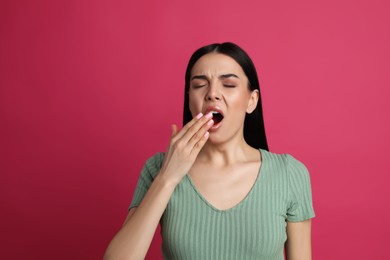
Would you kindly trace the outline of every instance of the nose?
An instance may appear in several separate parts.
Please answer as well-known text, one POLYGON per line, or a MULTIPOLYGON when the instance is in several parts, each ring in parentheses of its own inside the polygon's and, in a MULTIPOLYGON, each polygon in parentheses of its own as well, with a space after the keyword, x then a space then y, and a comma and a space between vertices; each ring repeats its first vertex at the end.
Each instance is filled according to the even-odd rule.
POLYGON ((214 83, 210 83, 207 94, 206 95, 206 100, 211 101, 217 101, 221 100, 221 95, 220 90, 218 85, 214 83))

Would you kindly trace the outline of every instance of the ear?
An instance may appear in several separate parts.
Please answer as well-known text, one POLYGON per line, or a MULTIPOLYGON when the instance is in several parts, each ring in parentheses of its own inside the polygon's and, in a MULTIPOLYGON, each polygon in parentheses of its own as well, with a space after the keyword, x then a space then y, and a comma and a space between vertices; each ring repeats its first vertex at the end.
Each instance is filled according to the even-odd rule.
POLYGON ((249 114, 253 112, 256 109, 258 100, 259 98, 259 91, 256 89, 251 92, 250 97, 247 108, 246 112, 249 114))

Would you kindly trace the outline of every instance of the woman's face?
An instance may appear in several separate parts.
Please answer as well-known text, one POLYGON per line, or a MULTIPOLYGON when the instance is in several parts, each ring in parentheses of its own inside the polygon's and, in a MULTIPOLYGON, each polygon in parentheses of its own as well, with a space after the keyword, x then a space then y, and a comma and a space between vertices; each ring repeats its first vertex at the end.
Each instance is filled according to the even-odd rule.
POLYGON ((213 115, 214 124, 210 131, 209 141, 218 143, 227 141, 235 136, 243 136, 243 126, 246 113, 251 113, 256 107, 259 93, 257 90, 251 91, 248 87, 248 80, 241 66, 232 58, 226 55, 218 53, 210 53, 201 57, 192 67, 189 91, 189 107, 193 117, 201 112, 205 114, 212 111, 213 115))

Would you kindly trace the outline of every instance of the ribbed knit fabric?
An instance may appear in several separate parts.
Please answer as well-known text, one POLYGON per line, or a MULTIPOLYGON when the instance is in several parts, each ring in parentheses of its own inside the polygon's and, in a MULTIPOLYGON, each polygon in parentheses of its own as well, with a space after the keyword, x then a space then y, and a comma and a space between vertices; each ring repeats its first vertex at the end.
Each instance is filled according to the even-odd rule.
MULTIPOLYGON (((226 260, 230 259, 241 260, 251 259, 280 260, 284 259, 283 250, 287 237, 286 230, 286 221, 302 221, 314 217, 309 173, 303 164, 288 154, 276 154, 260 149, 262 160, 258 176, 251 190, 241 202, 229 210, 219 210, 214 207, 201 195, 187 174, 176 188, 161 219, 162 250, 164 259, 226 260)), ((130 208, 138 206, 153 180, 157 175, 162 164, 164 153, 159 153, 147 160, 141 173, 130 208)))

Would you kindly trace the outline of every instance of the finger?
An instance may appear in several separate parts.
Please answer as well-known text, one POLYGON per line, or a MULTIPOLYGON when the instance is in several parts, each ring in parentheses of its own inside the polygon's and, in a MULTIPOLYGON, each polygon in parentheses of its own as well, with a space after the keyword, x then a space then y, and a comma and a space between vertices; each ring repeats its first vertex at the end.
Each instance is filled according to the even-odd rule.
MULTIPOLYGON (((171 133, 170 142, 172 142, 172 139, 177 135, 178 129, 177 131, 177 126, 176 124, 172 124, 171 127, 171 131, 172 131, 171 133)), ((168 154, 170 149, 168 148, 170 148, 169 145, 166 151, 166 154, 168 154)))
POLYGON ((209 137, 209 132, 207 132, 209 131, 205 132, 198 142, 194 145, 192 150, 191 153, 192 156, 197 156, 207 141, 209 137))
POLYGON ((180 139, 188 130, 189 129, 204 116, 202 115, 204 114, 200 113, 197 115, 182 128, 181 131, 178 132, 176 138, 174 139, 180 139))
POLYGON ((203 138, 206 133, 207 135, 207 131, 211 128, 214 123, 215 122, 211 119, 212 120, 207 121, 207 123, 203 125, 202 126, 197 132, 193 134, 193 135, 188 142, 188 145, 191 149, 192 150, 195 145, 203 138))
POLYGON ((172 124, 171 127, 172 130, 171 139, 177 135, 178 129, 176 124, 172 124))
MULTIPOLYGON (((181 141, 185 142, 183 143, 188 143, 191 138, 204 126, 208 124, 210 125, 206 126, 207 127, 209 128, 213 125, 209 122, 213 121, 211 120, 212 116, 212 113, 209 113, 207 114, 201 118, 186 131, 181 138, 181 141)), ((204 134, 203 132, 202 135, 204 134)))

